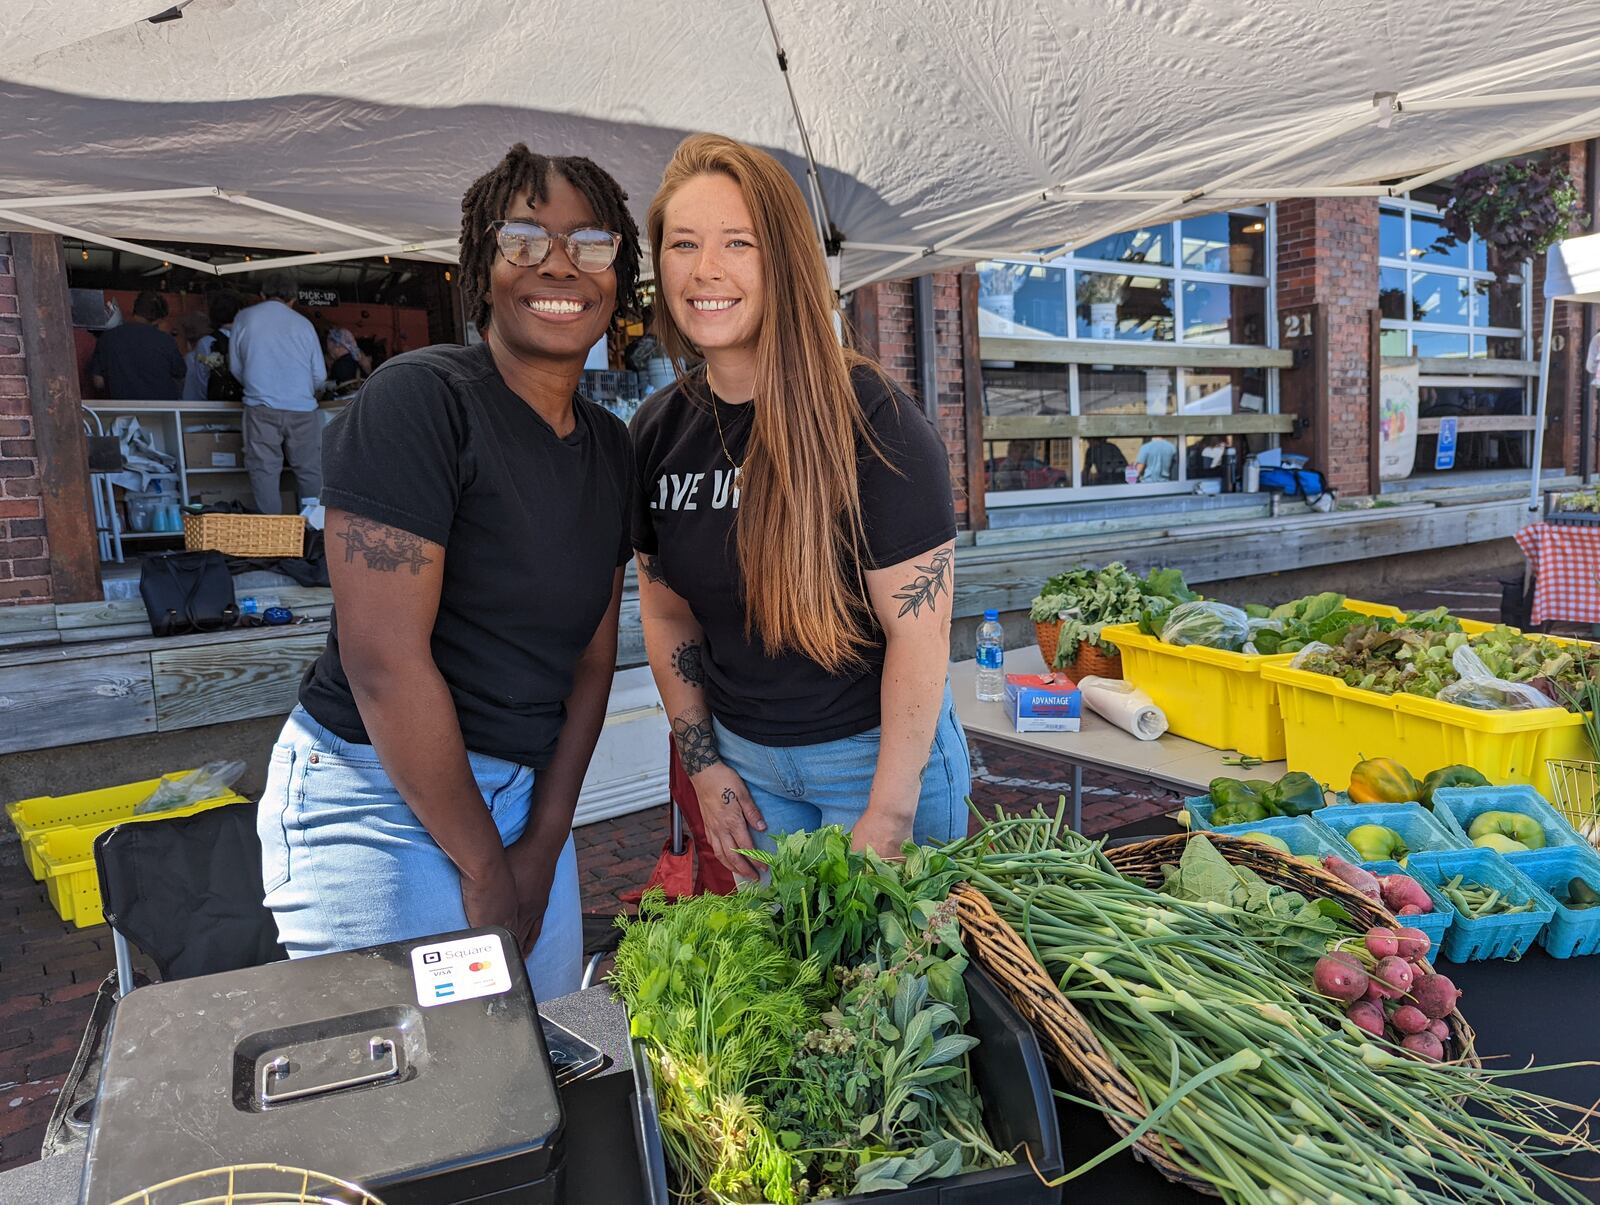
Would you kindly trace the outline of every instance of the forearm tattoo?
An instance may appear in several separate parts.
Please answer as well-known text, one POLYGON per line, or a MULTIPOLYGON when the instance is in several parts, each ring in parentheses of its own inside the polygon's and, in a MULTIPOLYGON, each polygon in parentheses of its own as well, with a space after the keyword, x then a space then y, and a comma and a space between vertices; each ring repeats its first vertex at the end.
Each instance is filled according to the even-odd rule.
POLYGON ((671 728, 680 759, 687 773, 691 776, 722 761, 717 746, 711 718, 703 709, 694 708, 672 719, 671 728))
POLYGON ((359 553, 369 568, 379 572, 394 572, 403 566, 408 566, 413 577, 434 560, 424 552, 424 540, 413 534, 366 518, 348 515, 343 530, 336 533, 345 543, 345 563, 350 564, 359 553))
POLYGON ((919 575, 892 596, 903 603, 897 617, 905 617, 908 613, 915 617, 919 616, 924 605, 931 611, 936 610, 936 598, 943 593, 948 593, 949 573, 953 550, 946 548, 938 550, 931 558, 929 564, 915 566, 919 575))
POLYGON ((691 685, 702 686, 705 680, 703 652, 703 647, 699 642, 687 641, 679 645, 672 655, 672 663, 674 671, 681 680, 691 685))
POLYGON ((657 558, 640 553, 637 556, 640 569, 648 580, 657 584, 665 584, 666 578, 659 566, 657 558))

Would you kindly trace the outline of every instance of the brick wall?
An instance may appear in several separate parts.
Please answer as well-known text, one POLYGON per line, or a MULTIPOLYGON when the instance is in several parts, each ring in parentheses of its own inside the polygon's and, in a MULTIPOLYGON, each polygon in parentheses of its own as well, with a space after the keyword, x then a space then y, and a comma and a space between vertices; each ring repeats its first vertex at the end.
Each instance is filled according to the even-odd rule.
POLYGON ((1370 197, 1285 200, 1278 205, 1277 303, 1280 311, 1321 303, 1325 327, 1327 395, 1315 418, 1326 423, 1329 464, 1325 468, 1335 489, 1348 497, 1375 493, 1377 483, 1369 481, 1368 447, 1372 428, 1370 409, 1370 314, 1378 306, 1378 202, 1370 197))
MULTIPOLYGON (((1554 327, 1558 342, 1552 345, 1545 456, 1545 468, 1564 467, 1569 474, 1578 472, 1581 460, 1581 408, 1585 403, 1585 387, 1583 329, 1584 305, 1557 302, 1554 313, 1554 327)), ((1525 354, 1528 359, 1539 360, 1543 336, 1543 288, 1545 277, 1545 258, 1535 259, 1530 296, 1532 341, 1525 354)), ((1566 167, 1577 185, 1582 204, 1588 209, 1592 203, 1588 195, 1587 147, 1582 142, 1565 147, 1566 167)))
POLYGON ((0 605, 51 600, 52 591, 25 362, 22 350, 17 294, 9 237, 0 233, 0 605))
MULTIPOLYGON (((937 426, 947 448, 958 528, 969 527, 965 415, 965 372, 959 272, 933 274, 937 391, 937 426)), ((893 380, 921 401, 916 338, 914 287, 911 281, 889 281, 871 285, 852 294, 849 317, 856 332, 859 351, 877 360, 893 380)), ((969 370, 980 371, 975 363, 969 370)))

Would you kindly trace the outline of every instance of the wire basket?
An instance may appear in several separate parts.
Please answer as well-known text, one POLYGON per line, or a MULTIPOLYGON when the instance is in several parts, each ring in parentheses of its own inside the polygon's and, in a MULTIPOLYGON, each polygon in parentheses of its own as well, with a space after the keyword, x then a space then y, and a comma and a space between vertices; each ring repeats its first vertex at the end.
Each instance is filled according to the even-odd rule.
POLYGON ((183 521, 186 550, 215 550, 229 556, 271 558, 298 558, 304 556, 305 518, 299 515, 254 515, 212 512, 198 515, 184 514, 183 521))
POLYGON ((1545 762, 1556 807, 1573 828, 1591 847, 1600 850, 1600 762, 1551 759, 1545 762))
POLYGON ((112 1205, 384 1205, 378 1197, 353 1183, 323 1173, 273 1163, 256 1163, 227 1166, 187 1173, 117 1199, 112 1205))

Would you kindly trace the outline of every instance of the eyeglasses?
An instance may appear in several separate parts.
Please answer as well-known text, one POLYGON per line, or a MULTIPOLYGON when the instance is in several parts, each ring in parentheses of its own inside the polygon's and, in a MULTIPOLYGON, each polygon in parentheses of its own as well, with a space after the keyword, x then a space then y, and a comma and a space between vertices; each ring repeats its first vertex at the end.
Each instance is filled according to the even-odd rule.
POLYGON ((494 234, 500 254, 511 264, 521 267, 536 267, 546 262, 557 240, 563 244, 567 257, 575 268, 590 274, 603 272, 614 263, 622 239, 618 234, 598 228, 584 228, 565 233, 554 233, 535 223, 528 221, 504 219, 490 223, 489 229, 494 234))

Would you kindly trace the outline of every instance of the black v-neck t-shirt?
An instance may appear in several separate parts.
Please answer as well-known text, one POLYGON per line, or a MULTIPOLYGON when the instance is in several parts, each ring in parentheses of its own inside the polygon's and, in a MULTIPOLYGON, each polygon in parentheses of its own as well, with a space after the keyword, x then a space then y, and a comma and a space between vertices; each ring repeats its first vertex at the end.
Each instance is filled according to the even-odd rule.
MULTIPOLYGON (((324 440, 323 503, 415 534, 445 548, 443 585, 431 642, 434 660, 449 686, 467 749, 540 769, 548 763, 564 720, 577 658, 589 644, 610 602, 615 570, 629 559, 632 468, 626 428, 618 418, 584 398, 574 398, 575 428, 561 437, 501 378, 485 343, 473 347, 435 346, 394 357, 377 369, 351 405, 328 425, 324 440)), ((307 673, 299 697, 308 712, 343 740, 370 744, 341 663, 336 614, 325 651, 307 673)), ((328 555, 346 555, 340 539, 332 534, 328 555)))
MULTIPOLYGON (((858 735, 879 726, 884 649, 882 631, 875 628, 861 668, 837 676, 795 651, 769 658, 759 642, 745 639, 746 610, 734 536, 740 492, 733 465, 742 462, 751 429, 753 406, 714 399, 702 369, 644 402, 630 425, 637 471, 633 547, 654 558, 668 585, 687 601, 704 631, 705 688, 711 713, 732 732, 758 743, 778 747, 804 746, 858 735)), ((870 570, 894 565, 954 539, 955 523, 947 450, 922 409, 903 392, 887 388, 876 372, 858 367, 851 375, 865 421, 884 455, 857 441, 858 483, 870 570)))

